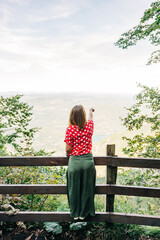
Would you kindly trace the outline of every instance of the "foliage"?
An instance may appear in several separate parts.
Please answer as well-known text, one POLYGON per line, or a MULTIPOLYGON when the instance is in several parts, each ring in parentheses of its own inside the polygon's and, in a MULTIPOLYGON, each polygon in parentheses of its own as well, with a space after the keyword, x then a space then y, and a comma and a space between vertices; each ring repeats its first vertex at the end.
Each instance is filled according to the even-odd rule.
POLYGON ((156 227, 152 227, 148 226, 144 228, 142 228, 144 232, 145 237, 146 236, 153 237, 159 239, 160 239, 160 229, 156 227))
POLYGON ((131 239, 135 240, 140 239, 140 234, 141 236, 142 232, 139 226, 137 226, 129 224, 114 224, 112 227, 108 228, 106 228, 106 238, 105 238, 106 240, 115 239, 124 240, 122 239, 127 239, 127 236, 130 240, 131 239))
POLYGON ((134 136, 132 139, 127 137, 122 137, 127 141, 127 145, 128 146, 123 149, 124 153, 130 156, 144 157, 155 158, 159 158, 160 156, 160 92, 158 88, 150 88, 146 86, 139 85, 142 89, 142 90, 136 97, 136 103, 129 108, 125 108, 128 112, 127 117, 121 119, 123 123, 124 126, 130 131, 137 129, 137 130, 141 129, 144 125, 147 125, 150 129, 151 134, 150 135, 146 135, 142 133, 134 136))
POLYGON ((107 196, 103 195, 97 194, 99 195, 95 195, 95 208, 96 212, 104 212, 105 210, 105 197, 107 196))
POLYGON ((34 135, 38 130, 38 128, 29 128, 29 124, 32 118, 32 113, 31 111, 33 107, 31 107, 26 103, 20 101, 22 95, 15 95, 17 96, 7 97, 1 97, 0 100, 0 143, 1 155, 4 155, 4 151, 8 152, 8 150, 13 152, 9 154, 11 154, 18 155, 16 154, 25 155, 28 153, 28 150, 32 151, 34 150, 29 147, 31 146, 33 142, 32 141, 34 137, 34 135))
POLYGON ((115 212, 131 214, 137 214, 150 215, 154 215, 158 216, 160 213, 159 204, 160 206, 160 200, 156 198, 142 197, 124 196, 118 195, 120 196, 116 196, 115 199, 114 208, 115 212))
POLYGON ((87 222, 75 222, 77 223, 72 223, 70 226, 70 230, 75 231, 82 230, 86 228, 87 226, 87 222))
MULTIPOLYGON (((139 23, 139 24, 132 29, 127 32, 122 34, 120 39, 114 44, 122 49, 126 49, 130 46, 136 45, 137 41, 148 38, 152 45, 157 46, 159 46, 160 42, 160 1, 158 0, 151 3, 150 9, 145 10, 144 14, 139 23)), ((158 50, 153 52, 147 64, 155 63, 160 62, 160 50, 158 50)))
POLYGON ((86 236, 89 237, 86 239, 94 239, 98 240, 103 239, 109 240, 114 239, 125 240, 130 239, 135 240, 140 239, 142 232, 141 228, 138 226, 133 225, 129 224, 122 224, 116 223, 116 224, 98 223, 90 223, 92 224, 88 225, 86 236))
POLYGON ((135 168, 129 169, 123 169, 125 168, 121 169, 121 173, 119 179, 119 184, 122 185, 131 185, 136 186, 153 187, 159 187, 160 185, 160 181, 159 172, 158 170, 148 169, 133 169, 135 168))
POLYGON ((59 223, 55 222, 44 222, 44 226, 46 231, 48 232, 52 232, 53 235, 61 234, 63 230, 61 225, 59 223))
MULTIPOLYGON (((55 152, 46 152, 44 149, 36 150, 33 147, 33 143, 35 134, 39 131, 39 128, 30 128, 30 125, 32 118, 33 113, 32 112, 33 107, 31 107, 26 103, 21 101, 22 95, 17 95, 10 97, 1 97, 0 100, 0 155, 3 156, 50 156, 55 152)), ((65 182, 65 168, 61 167, 0 167, 0 175, 3 183, 10 184, 56 184, 65 182)), ((9 206, 9 211, 16 212, 17 209, 26 210, 54 210, 57 206, 57 201, 60 196, 50 195, 39 195, 33 194, 27 195, 13 194, 3 196, 3 200, 0 208, 4 210, 8 209, 4 206, 9 206)))
POLYGON ((38 228, 27 229, 23 231, 19 229, 14 230, 8 234, 7 234, 3 237, 6 239, 40 239, 62 239, 66 240, 73 239, 81 240, 79 239, 94 240, 92 239, 100 240, 104 239, 113 240, 118 240, 116 239, 123 240, 143 240, 147 239, 154 240, 158 240, 160 236, 159 229, 160 228, 154 227, 140 226, 125 224, 117 224, 109 225, 106 223, 88 223, 86 228, 81 231, 80 230, 76 231, 70 230, 70 224, 68 223, 61 223, 62 231, 63 229, 62 233, 59 234, 55 236, 54 237, 52 232, 47 233, 49 232, 43 230, 40 225, 36 227, 38 228))
MULTIPOLYGON (((146 86, 139 85, 142 89, 140 93, 136 97, 136 103, 130 107, 125 109, 129 112, 127 112, 127 117, 121 119, 124 125, 129 131, 140 130, 144 129, 145 126, 150 130, 147 130, 148 134, 147 135, 144 131, 140 134, 136 134, 131 138, 125 136, 123 138, 127 143, 127 147, 123 148, 123 152, 131 157, 158 158, 160 157, 160 96, 160 92, 158 88, 150 88, 146 86)), ((155 169, 123 169, 122 167, 121 172, 119 179, 119 184, 130 185, 142 186, 147 187, 159 187, 160 183, 160 179, 159 170, 155 169)), ((125 197, 124 207, 122 207, 122 199, 120 199, 121 204, 120 208, 124 208, 126 204, 132 213, 133 209, 136 213, 156 215, 159 214, 159 209, 160 199, 152 199, 148 198, 142 199, 138 197, 134 199, 133 204, 131 204, 129 198, 125 197)))

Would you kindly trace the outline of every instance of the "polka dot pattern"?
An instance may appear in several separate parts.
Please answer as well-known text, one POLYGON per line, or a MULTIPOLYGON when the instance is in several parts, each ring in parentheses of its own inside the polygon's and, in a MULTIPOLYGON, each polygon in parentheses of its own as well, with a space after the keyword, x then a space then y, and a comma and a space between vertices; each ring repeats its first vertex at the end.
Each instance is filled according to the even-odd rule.
POLYGON ((65 142, 72 147, 72 152, 68 155, 81 155, 86 154, 90 152, 92 148, 92 138, 94 126, 93 120, 88 120, 84 129, 80 129, 80 130, 74 125, 69 126, 71 127, 67 127, 65 137, 64 143, 65 142))

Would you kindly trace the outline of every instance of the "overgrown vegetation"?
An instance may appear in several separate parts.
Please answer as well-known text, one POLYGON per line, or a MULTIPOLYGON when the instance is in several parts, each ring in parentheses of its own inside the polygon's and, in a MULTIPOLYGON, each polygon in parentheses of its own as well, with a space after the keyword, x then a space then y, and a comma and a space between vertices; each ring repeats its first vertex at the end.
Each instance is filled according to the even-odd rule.
POLYGON ((26 223, 27 229, 23 229, 19 227, 16 227, 14 223, 10 228, 11 232, 4 234, 3 240, 7 239, 8 240, 13 239, 17 240, 22 239, 45 240, 54 240, 52 239, 59 240, 74 240, 72 239, 79 240, 108 240, 145 240, 149 239, 152 240, 156 240, 160 239, 160 231, 157 227, 139 226, 132 225, 126 224, 121 224, 117 223, 112 225, 108 225, 105 223, 86 223, 79 222, 75 223, 50 223, 45 226, 47 224, 38 224, 34 223, 33 225, 26 223))

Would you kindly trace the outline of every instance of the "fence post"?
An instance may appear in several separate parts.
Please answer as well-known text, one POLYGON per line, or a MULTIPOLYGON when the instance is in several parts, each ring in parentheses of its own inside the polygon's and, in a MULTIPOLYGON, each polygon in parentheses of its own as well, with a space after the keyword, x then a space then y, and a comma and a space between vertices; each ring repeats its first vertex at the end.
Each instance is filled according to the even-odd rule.
MULTIPOLYGON (((3 195, 1 193, 0 195, 0 205, 2 203, 3 199, 3 195)), ((3 178, 0 178, 0 184, 4 183, 3 182, 3 178)))
MULTIPOLYGON (((116 184, 117 172, 117 167, 115 166, 106 166, 106 184, 116 184)), ((106 194, 106 212, 113 212, 114 210, 114 195, 110 195, 106 194)), ((115 144, 110 144, 112 145, 107 145, 106 151, 106 155, 109 156, 115 156, 115 144)))

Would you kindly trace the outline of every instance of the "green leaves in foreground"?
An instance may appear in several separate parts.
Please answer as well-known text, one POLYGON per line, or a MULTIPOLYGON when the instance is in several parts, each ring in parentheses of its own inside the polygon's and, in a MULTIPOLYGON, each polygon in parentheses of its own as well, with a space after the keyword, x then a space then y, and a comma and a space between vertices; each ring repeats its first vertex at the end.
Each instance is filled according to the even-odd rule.
POLYGON ((82 230, 86 228, 87 224, 87 222, 75 222, 77 223, 72 223, 70 226, 70 230, 77 231, 78 230, 82 230))
POLYGON ((59 223, 55 222, 44 222, 44 226, 46 231, 48 232, 52 232, 53 235, 61 234, 63 230, 61 225, 59 223))
POLYGON ((142 227, 144 232, 145 236, 153 237, 157 239, 160 239, 160 229, 158 227, 154 227, 146 226, 147 227, 142 227))
MULTIPOLYGON (((44 226, 46 231, 48 232, 52 232, 53 235, 61 234, 63 231, 62 227, 59 223, 55 222, 44 222, 44 226)), ((71 231, 75 231, 82 230, 86 229, 87 225, 87 222, 78 222, 70 224, 69 228, 71 231)))

